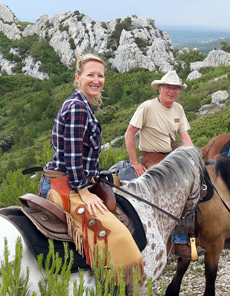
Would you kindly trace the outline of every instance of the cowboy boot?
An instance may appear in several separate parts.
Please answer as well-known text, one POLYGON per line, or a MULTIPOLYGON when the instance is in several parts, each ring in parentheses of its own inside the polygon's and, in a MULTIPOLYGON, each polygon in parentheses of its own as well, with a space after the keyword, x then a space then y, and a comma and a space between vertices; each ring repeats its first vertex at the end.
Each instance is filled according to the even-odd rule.
MULTIPOLYGON (((188 259, 191 259, 191 246, 188 244, 175 244, 175 251, 174 253, 176 256, 188 259)), ((204 254, 205 252, 206 251, 199 246, 197 246, 197 252, 198 256, 200 256, 204 254)))

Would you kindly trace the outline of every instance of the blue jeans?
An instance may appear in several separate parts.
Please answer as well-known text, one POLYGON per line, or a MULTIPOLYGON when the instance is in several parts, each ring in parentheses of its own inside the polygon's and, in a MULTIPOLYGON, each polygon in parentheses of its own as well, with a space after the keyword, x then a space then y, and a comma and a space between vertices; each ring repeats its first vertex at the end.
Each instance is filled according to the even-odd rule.
POLYGON ((47 182, 44 177, 45 176, 42 176, 40 182, 40 188, 42 196, 42 197, 46 199, 48 191, 51 189, 51 185, 50 182, 47 182))
POLYGON ((171 241, 175 243, 173 244, 187 244, 188 242, 188 234, 186 234, 182 232, 181 234, 177 233, 175 233, 174 230, 171 234, 171 241))

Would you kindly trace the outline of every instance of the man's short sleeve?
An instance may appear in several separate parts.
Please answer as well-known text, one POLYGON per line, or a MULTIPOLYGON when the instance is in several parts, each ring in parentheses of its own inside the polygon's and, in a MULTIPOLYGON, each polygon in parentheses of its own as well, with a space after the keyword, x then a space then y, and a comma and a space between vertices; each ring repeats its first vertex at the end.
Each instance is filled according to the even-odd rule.
POLYGON ((137 109, 134 114, 130 121, 130 124, 135 127, 140 129, 144 126, 145 122, 145 117, 146 119, 145 114, 146 112, 144 103, 142 103, 137 109))

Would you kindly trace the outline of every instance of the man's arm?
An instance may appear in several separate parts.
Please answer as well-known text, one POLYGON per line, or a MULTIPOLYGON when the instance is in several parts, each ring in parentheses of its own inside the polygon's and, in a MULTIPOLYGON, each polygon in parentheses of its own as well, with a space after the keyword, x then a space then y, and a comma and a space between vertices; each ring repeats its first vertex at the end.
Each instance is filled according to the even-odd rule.
POLYGON ((138 161, 136 151, 135 139, 135 135, 139 130, 139 128, 137 128, 129 124, 125 134, 125 138, 126 146, 130 161, 132 166, 134 167, 137 177, 141 176, 145 171, 146 170, 144 166, 140 163, 138 161))
POLYGON ((194 146, 190 137, 187 131, 183 131, 185 132, 179 132, 179 135, 181 143, 183 146, 194 146))
POLYGON ((135 135, 139 130, 139 129, 135 127, 130 124, 129 125, 127 129, 125 134, 125 138, 126 146, 129 157, 131 164, 137 162, 136 146, 135 143, 135 135))

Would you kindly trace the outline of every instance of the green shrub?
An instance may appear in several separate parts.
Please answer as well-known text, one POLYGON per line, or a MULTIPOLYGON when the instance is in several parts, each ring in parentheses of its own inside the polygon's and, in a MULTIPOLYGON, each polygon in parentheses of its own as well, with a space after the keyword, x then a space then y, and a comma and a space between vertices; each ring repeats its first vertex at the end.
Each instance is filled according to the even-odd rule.
POLYGON ((30 267, 26 267, 26 274, 24 275, 21 274, 21 270, 22 252, 23 248, 21 239, 19 238, 18 237, 15 246, 15 259, 13 265, 13 267, 9 262, 9 258, 8 243, 6 237, 4 241, 5 246, 4 253, 4 262, 1 262, 1 276, 2 282, 0 286, 0 291, 2 296, 24 296, 28 295, 29 268, 30 267))
POLYGON ((11 148, 14 144, 15 143, 14 136, 11 134, 0 134, 0 148, 1 148, 3 152, 5 152, 11 148))
MULTIPOLYGON (((49 251, 45 262, 45 266, 43 270, 43 254, 38 255, 38 266, 41 273, 41 278, 38 283, 39 292, 41 296, 50 295, 56 295, 69 296, 69 286, 71 271, 70 273, 73 262, 73 251, 68 251, 68 243, 63 243, 64 247, 64 263, 59 256, 59 253, 54 251, 54 245, 52 240, 49 240, 49 251)), ((0 285, 0 291, 2 296, 26 296, 29 292, 28 281, 29 283, 29 266, 26 267, 26 275, 21 275, 21 269, 22 253, 23 251, 21 238, 17 238, 15 249, 15 258, 13 266, 9 263, 8 256, 8 248, 7 239, 5 237, 4 261, 1 262, 2 282, 0 285)), ((85 291, 87 295, 94 296, 98 295, 111 296, 115 288, 115 280, 116 274, 115 269, 110 259, 110 254, 109 256, 106 269, 104 265, 105 259, 107 255, 106 246, 104 248, 103 255, 98 255, 97 249, 97 245, 95 245, 95 263, 93 268, 94 272, 96 287, 96 292, 92 288, 89 292, 89 288, 84 286, 83 275, 83 271, 79 269, 79 284, 73 279, 73 291, 72 295, 77 296, 82 296, 85 291)), ((120 266, 120 281, 116 291, 116 296, 123 296, 126 292, 126 286, 124 280, 124 269, 120 266)), ((140 276, 135 268, 133 268, 133 275, 134 283, 133 296, 137 296, 139 285, 140 276)), ((152 286, 151 279, 147 279, 148 291, 147 295, 151 296, 152 286)), ((34 291, 30 291, 30 295, 36 296, 37 295, 34 291)))

